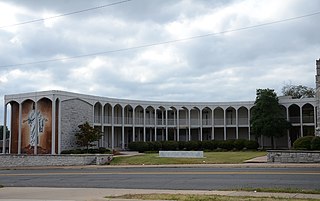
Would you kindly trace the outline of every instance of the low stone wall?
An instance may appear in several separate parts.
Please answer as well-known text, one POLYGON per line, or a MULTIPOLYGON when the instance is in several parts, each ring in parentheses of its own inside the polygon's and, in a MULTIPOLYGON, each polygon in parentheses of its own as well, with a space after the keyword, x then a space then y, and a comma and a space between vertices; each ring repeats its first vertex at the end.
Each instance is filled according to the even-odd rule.
POLYGON ((159 151, 159 157, 165 157, 182 158, 203 158, 203 151, 159 151))
POLYGON ((0 167, 25 167, 48 166, 68 166, 91 165, 102 165, 110 163, 114 156, 110 154, 103 154, 71 155, 8 155, 4 155, 0 155, 0 167))
POLYGON ((267 151, 267 162, 270 163, 320 163, 320 151, 312 151, 294 150, 271 150, 267 151))

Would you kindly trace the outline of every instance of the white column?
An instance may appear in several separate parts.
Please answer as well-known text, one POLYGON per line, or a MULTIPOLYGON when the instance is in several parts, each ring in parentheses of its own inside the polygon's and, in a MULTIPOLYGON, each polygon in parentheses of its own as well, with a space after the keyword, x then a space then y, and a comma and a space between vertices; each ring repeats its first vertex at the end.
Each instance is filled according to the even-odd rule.
POLYGON ((301 137, 303 137, 304 136, 303 131, 303 124, 302 111, 302 107, 299 106, 300 112, 300 123, 301 137))
POLYGON ((61 152, 61 109, 62 103, 59 99, 58 104, 58 154, 62 153, 61 152))
POLYGON ((4 120, 3 131, 2 136, 3 134, 3 148, 2 153, 5 154, 6 144, 6 133, 7 117, 7 105, 5 102, 4 111, 4 120))
POLYGON ((114 139, 115 141, 114 132, 114 106, 111 106, 111 148, 113 151, 114 147, 114 139))
POLYGON ((154 141, 157 141, 157 110, 155 107, 155 111, 154 122, 155 120, 154 125, 155 125, 154 132, 155 132, 154 135, 154 141))
POLYGON ((146 142, 146 110, 147 109, 143 108, 143 141, 146 142))
POLYGON ((179 124, 180 126, 179 117, 179 109, 177 109, 177 141, 179 141, 179 136, 180 138, 179 133, 179 126, 180 128, 179 124))
POLYGON ((236 109, 236 139, 239 139, 239 128, 238 115, 238 109, 236 109))
POLYGON ((165 141, 168 141, 168 110, 166 110, 166 120, 165 118, 166 122, 166 130, 165 137, 165 141))
POLYGON ((228 139, 227 138, 227 134, 226 121, 226 111, 228 110, 224 109, 224 140, 228 139))
MULTIPOLYGON (((291 131, 287 130, 288 143, 288 147, 290 150, 291 146, 291 141, 290 132, 291 131)), ((286 108, 286 118, 288 122, 289 120, 289 110, 290 109, 286 108)))
POLYGON ((36 124, 35 122, 36 126, 36 133, 35 140, 34 153, 36 156, 37 152, 38 141, 39 131, 39 126, 38 113, 38 109, 37 100, 35 100, 35 112, 36 120, 35 118, 36 124))
POLYGON ((132 123, 133 131, 132 133, 133 137, 132 135, 133 139, 132 139, 134 143, 135 141, 135 108, 133 108, 133 114, 132 112, 133 116, 132 123))
POLYGON ((200 125, 200 141, 203 141, 203 129, 202 126, 203 128, 202 123, 203 125, 202 118, 202 111, 203 110, 199 109, 199 117, 200 123, 199 121, 200 125))
POLYGON ((250 135, 251 131, 251 127, 250 120, 251 118, 250 109, 248 109, 248 139, 251 140, 251 133, 250 135))
POLYGON ((51 120, 52 124, 51 139, 52 137, 51 142, 52 140, 51 145, 51 154, 56 154, 55 147, 56 127, 56 104, 55 97, 53 94, 52 105, 52 115, 51 120))
POLYGON ((212 122, 211 120, 212 126, 212 133, 211 140, 214 140, 215 139, 214 132, 214 108, 212 111, 212 122))
POLYGON ((19 113, 18 122, 19 120, 18 125, 19 123, 18 128, 18 146, 17 144, 18 148, 18 154, 21 154, 21 138, 22 132, 21 134, 22 124, 22 105, 23 104, 19 103, 19 113))
POLYGON ((105 147, 105 143, 104 128, 104 124, 105 120, 104 115, 104 107, 102 104, 101 115, 102 117, 101 122, 102 120, 101 125, 101 130, 102 134, 101 141, 101 147, 105 147))
POLYGON ((188 124, 189 130, 188 137, 188 141, 191 141, 191 109, 189 110, 188 108, 188 124))
POLYGON ((124 147, 125 143, 125 139, 124 141, 125 136, 124 131, 125 133, 124 126, 124 106, 122 109, 122 146, 121 147, 124 151, 125 145, 124 147))

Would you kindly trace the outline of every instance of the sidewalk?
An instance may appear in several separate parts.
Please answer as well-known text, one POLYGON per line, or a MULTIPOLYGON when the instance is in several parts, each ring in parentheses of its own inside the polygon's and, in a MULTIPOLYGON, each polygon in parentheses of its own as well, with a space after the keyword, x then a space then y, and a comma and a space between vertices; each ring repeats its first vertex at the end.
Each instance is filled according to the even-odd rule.
POLYGON ((127 194, 149 194, 153 193, 172 194, 190 194, 213 195, 236 196, 268 197, 291 198, 320 199, 320 194, 300 194, 278 193, 247 192, 243 191, 210 191, 188 190, 164 190, 142 189, 120 189, 98 188, 53 188, 31 187, 7 187, 3 188, 0 188, 0 201, 33 201, 37 200, 56 201, 103 201, 111 200, 118 201, 125 201, 125 199, 117 199, 103 198, 106 196, 117 196, 127 194))

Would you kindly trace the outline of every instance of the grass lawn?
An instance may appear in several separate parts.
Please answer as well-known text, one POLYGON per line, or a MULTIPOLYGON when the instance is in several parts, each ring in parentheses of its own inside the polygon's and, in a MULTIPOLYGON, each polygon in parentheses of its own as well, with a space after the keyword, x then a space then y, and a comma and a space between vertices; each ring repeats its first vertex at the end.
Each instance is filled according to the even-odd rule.
POLYGON ((111 165, 153 165, 176 164, 237 164, 242 163, 246 160, 261 156, 265 156, 267 152, 259 151, 243 151, 233 152, 204 152, 204 158, 160 158, 158 153, 150 153, 142 155, 125 157, 116 157, 112 160, 111 165))
POLYGON ((150 200, 167 200, 188 201, 284 201, 288 200, 293 201, 310 201, 315 199, 300 199, 288 198, 262 197, 238 197, 240 196, 234 197, 230 196, 210 195, 193 195, 171 194, 138 194, 136 195, 130 194, 127 195, 110 197, 106 197, 109 198, 133 199, 150 200))

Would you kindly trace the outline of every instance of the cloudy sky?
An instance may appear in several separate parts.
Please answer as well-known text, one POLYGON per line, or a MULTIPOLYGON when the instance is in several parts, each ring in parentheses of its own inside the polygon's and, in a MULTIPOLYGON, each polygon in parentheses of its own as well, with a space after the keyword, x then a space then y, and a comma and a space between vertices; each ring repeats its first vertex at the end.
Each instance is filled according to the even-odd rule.
POLYGON ((289 83, 314 87, 315 62, 320 56, 320 13, 304 17, 303 16, 320 12, 320 0, 240 0, 133 0, 129 1, 115 0, 94 0, 90 1, 84 0, 14 0, 8 1, 0 0, 0 102, 1 122, 3 117, 3 95, 8 94, 48 90, 62 90, 101 96, 131 99, 174 101, 231 101, 254 100, 256 88, 273 88, 280 96, 282 86, 289 83), (55 18, 51 17, 91 8, 105 6, 101 8, 55 18), (29 23, 23 23, 45 18, 51 19, 29 23), (39 62, 39 61, 57 60, 49 62, 39 62), (113 3, 118 4, 106 6, 113 3), (76 57, 72 59, 61 59, 76 57))

